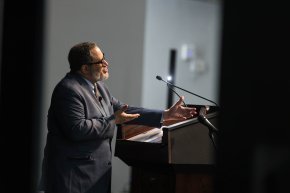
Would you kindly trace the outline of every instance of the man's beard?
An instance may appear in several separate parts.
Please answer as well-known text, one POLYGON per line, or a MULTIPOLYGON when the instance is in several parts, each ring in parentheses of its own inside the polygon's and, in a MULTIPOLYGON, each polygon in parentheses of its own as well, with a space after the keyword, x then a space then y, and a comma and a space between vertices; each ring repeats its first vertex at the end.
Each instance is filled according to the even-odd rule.
POLYGON ((93 74, 93 75, 96 81, 103 81, 108 79, 109 78, 109 74, 108 73, 104 74, 103 74, 100 72, 96 73, 93 74))

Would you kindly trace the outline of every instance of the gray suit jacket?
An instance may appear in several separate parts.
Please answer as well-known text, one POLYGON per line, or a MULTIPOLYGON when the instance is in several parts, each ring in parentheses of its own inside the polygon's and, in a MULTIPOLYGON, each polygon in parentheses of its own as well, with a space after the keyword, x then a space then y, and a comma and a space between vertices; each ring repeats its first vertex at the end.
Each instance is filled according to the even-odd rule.
MULTIPOLYGON (((109 191, 111 175, 111 142, 116 126, 114 122, 114 112, 121 108, 123 104, 111 95, 103 82, 98 82, 99 91, 102 96, 103 109, 97 97, 96 98, 87 82, 78 73, 68 73, 57 85, 52 93, 51 104, 48 113, 48 132, 43 161, 40 189, 52 193, 104 193, 109 191)), ((157 127, 161 127, 162 110, 157 110, 134 107, 129 107, 127 113, 141 113, 140 117, 129 123, 134 124, 139 124, 157 127)))

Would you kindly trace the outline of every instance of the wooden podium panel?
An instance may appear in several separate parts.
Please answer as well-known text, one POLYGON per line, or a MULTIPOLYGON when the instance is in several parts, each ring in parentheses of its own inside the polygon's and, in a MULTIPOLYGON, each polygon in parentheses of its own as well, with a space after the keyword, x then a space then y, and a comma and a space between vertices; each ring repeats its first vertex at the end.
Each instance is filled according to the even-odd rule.
POLYGON ((213 193, 214 189, 214 174, 214 168, 210 167, 192 167, 192 165, 183 165, 183 169, 179 168, 179 166, 168 167, 156 166, 147 166, 149 165, 141 167, 137 166, 132 166, 131 181, 131 193, 213 193))
MULTIPOLYGON (((170 123, 160 128, 152 128, 144 126, 130 125, 122 125, 118 127, 118 131, 115 150, 115 156, 118 157, 128 165, 133 167, 132 168, 131 193, 188 193, 198 192, 213 193, 213 177, 215 157, 215 147, 209 136, 210 129, 199 121, 198 116, 188 120, 176 123, 170 123), (146 135, 154 132, 158 133, 153 135, 146 135), (147 137, 142 139, 143 135, 147 137), (149 142, 145 142, 149 138, 149 142), (151 140, 155 137, 157 139, 151 140), (135 140, 136 137, 140 139, 135 140)), ((206 117, 213 125, 217 125, 217 113, 215 107, 211 107, 207 112, 206 117)))
POLYGON ((185 121, 163 128, 163 132, 164 136, 168 135, 166 139, 168 143, 168 163, 171 164, 214 164, 214 147, 208 135, 208 131, 207 127, 199 123, 195 118, 191 120, 185 121))

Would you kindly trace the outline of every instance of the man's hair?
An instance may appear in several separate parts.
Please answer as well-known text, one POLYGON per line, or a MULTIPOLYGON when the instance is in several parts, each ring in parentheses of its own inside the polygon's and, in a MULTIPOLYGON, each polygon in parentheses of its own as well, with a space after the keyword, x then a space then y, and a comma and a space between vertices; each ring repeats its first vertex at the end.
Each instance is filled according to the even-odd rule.
POLYGON ((83 42, 75 45, 71 48, 68 55, 68 59, 71 71, 74 72, 78 71, 81 67, 82 65, 87 64, 93 62, 93 58, 91 57, 90 50, 96 47, 97 45, 96 43, 92 42, 83 42))

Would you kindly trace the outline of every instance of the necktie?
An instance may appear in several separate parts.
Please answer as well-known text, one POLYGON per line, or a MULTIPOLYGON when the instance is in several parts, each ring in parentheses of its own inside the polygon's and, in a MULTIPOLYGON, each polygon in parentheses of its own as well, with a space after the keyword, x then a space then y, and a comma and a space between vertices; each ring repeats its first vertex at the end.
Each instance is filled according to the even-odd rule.
POLYGON ((102 99, 102 98, 98 90, 98 87, 96 83, 94 85, 94 92, 96 97, 102 106, 103 106, 102 101, 101 103, 102 99))
POLYGON ((97 97, 98 99, 99 95, 97 87, 97 84, 95 82, 94 87, 94 92, 96 97, 97 97))
POLYGON ((94 91, 95 95, 98 100, 100 104, 102 109, 103 109, 105 114, 106 114, 106 112, 102 103, 102 98, 99 93, 98 90, 96 82, 94 85, 94 91))

